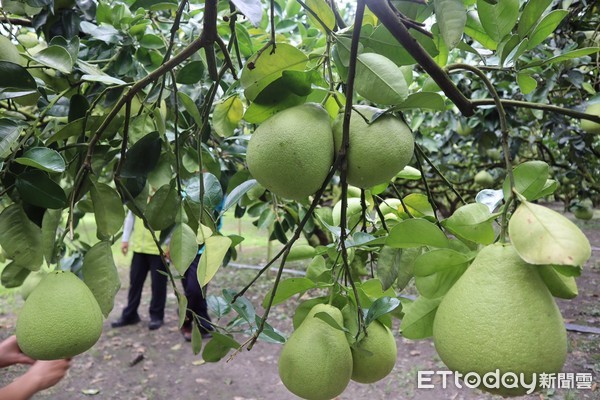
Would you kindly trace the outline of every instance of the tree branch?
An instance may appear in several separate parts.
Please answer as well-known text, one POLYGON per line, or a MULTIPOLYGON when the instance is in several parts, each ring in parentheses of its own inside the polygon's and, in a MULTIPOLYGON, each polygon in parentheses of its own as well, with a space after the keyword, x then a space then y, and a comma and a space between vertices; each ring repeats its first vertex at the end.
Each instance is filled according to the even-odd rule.
POLYGON ((399 12, 385 0, 366 0, 367 5, 372 12, 378 17, 381 22, 392 34, 396 39, 409 53, 417 62, 432 78, 444 92, 449 99, 456 105, 464 116, 472 116, 474 112, 473 104, 465 97, 450 79, 444 70, 438 66, 421 45, 412 37, 399 16, 399 12))
MULTIPOLYGON (((522 101, 500 99, 501 103, 505 106, 510 107, 517 107, 542 110, 556 113, 580 119, 584 119, 599 123, 600 123, 600 116, 586 113, 553 105, 537 103, 533 103, 522 101)), ((495 103, 494 99, 480 99, 478 100, 473 100, 472 103, 475 107, 478 107, 490 105, 494 105, 495 103)))

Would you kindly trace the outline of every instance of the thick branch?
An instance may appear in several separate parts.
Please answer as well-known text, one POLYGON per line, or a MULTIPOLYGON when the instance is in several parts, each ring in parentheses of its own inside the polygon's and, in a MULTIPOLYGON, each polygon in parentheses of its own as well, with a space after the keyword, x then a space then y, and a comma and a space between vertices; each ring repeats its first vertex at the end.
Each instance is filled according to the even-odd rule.
MULTIPOLYGON (((600 123, 600 116, 586 113, 570 109, 547 104, 524 102, 526 101, 509 100, 501 99, 501 103, 505 106, 510 107, 517 107, 535 109, 552 112, 580 119, 584 119, 599 123, 600 123)), ((494 99, 481 99, 479 100, 473 100, 472 104, 476 107, 491 105, 495 105, 494 99)))
POLYGON ((381 22, 392 34, 396 39, 409 53, 417 62, 432 78, 444 92, 449 99, 456 105, 464 116, 472 116, 474 112, 473 104, 461 93, 443 69, 439 67, 424 49, 409 32, 398 15, 398 10, 394 9, 387 0, 366 0, 367 5, 372 12, 378 17, 381 22))

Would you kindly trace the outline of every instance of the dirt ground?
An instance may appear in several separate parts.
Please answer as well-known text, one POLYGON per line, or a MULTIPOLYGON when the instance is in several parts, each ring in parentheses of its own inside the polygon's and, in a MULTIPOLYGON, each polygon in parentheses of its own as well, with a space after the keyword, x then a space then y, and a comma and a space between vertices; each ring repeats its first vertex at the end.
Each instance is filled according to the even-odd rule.
MULTIPOLYGON (((148 331, 149 278, 144 293, 140 313, 143 323, 118 329, 111 328, 109 323, 118 317, 125 303, 128 284, 128 270, 125 264, 120 269, 123 286, 117 296, 114 310, 106 321, 101 339, 91 350, 75 358, 67 377, 53 388, 36 395, 35 399, 62 399, 177 400, 205 399, 212 400, 276 400, 297 399, 280 382, 277 371, 277 361, 281 346, 260 342, 250 351, 243 351, 229 361, 225 359, 218 363, 204 363, 201 357, 193 354, 190 344, 184 341, 177 328, 177 307, 174 295, 169 295, 164 326, 156 331, 148 331)), ((394 371, 382 381, 367 386, 351 382, 347 390, 337 399, 344 400, 414 399, 423 400, 501 399, 476 390, 453 387, 442 389, 440 380, 434 380, 436 389, 417 389, 417 370, 446 370, 437 356, 430 340, 415 341, 405 340, 399 335, 396 320, 394 332, 397 338, 398 358, 394 371)), ((558 301, 566 322, 600 329, 600 218, 586 223, 576 222, 584 229, 594 248, 593 255, 578 282, 580 294, 575 300, 558 301)), ((592 373, 595 390, 556 390, 519 398, 528 399, 600 399, 600 335, 569 332, 569 355, 563 371, 592 373)), ((222 288, 240 289, 254 276, 255 271, 229 267, 220 272, 209 288, 209 294, 218 294, 222 288)), ((19 296, 0 300, 0 340, 14 332, 15 312, 23 304, 19 296)), ((287 334, 291 333, 291 318, 296 299, 273 309, 271 322, 287 334)), ((270 276, 261 279, 246 295, 255 305, 260 303, 272 280, 270 276)), ((0 386, 5 384, 24 371, 24 367, 17 366, 3 370, 0 374, 0 386)), ((247 246, 244 251, 252 250, 247 246)))

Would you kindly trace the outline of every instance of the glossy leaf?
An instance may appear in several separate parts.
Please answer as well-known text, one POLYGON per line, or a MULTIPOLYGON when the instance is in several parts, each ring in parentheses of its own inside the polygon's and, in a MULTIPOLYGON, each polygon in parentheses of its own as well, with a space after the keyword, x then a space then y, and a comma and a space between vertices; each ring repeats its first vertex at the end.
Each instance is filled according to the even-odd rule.
POLYGON ((377 265, 376 274, 377 278, 381 280, 383 289, 391 287, 398 277, 399 266, 401 260, 402 250, 389 247, 390 246, 383 246, 380 251, 377 258, 377 265))
POLYGON ((486 48, 490 50, 497 50, 498 42, 491 37, 485 30, 475 12, 467 14, 467 21, 465 27, 465 33, 478 42, 486 48))
POLYGON ((467 16, 466 9, 462 0, 435 0, 433 1, 436 17, 440 32, 448 49, 453 49, 461 39, 466 24, 467 16))
POLYGON ((195 320, 192 324, 192 341, 191 339, 192 350, 195 355, 199 354, 202 348, 202 336, 199 329, 198 325, 196 321, 195 320))
POLYGON ((491 244, 494 240, 495 234, 493 227, 492 215, 490 213, 489 209, 486 205, 478 203, 471 203, 463 206, 459 208, 448 218, 442 221, 442 225, 453 234, 461 238, 477 243, 485 245, 491 244))
POLYGON ((74 65, 74 61, 68 51, 64 47, 56 45, 52 45, 35 54, 31 59, 45 66, 59 71, 65 74, 71 73, 74 65))
POLYGON ((203 61, 197 60, 199 61, 191 61, 183 66, 176 74, 176 82, 182 84, 195 84, 199 82, 202 78, 204 74, 205 67, 203 61))
POLYGON ((177 95, 178 101, 182 104, 184 109, 188 112, 198 127, 203 125, 202 117, 200 113, 199 108, 189 95, 183 92, 179 91, 178 90, 177 95))
POLYGON ((429 252, 424 253, 415 259, 414 266, 415 283, 418 290, 421 295, 427 298, 434 299, 445 295, 448 291, 467 269, 470 259, 468 256, 451 249, 436 249, 429 252))
POLYGON ((305 4, 306 4, 308 8, 314 12, 318 18, 318 19, 313 16, 310 12, 306 12, 309 20, 313 26, 325 33, 327 33, 327 28, 330 32, 334 29, 335 25, 335 16, 330 6, 323 0, 306 0, 305 4), (323 23, 324 24, 326 28, 323 27, 323 23))
POLYGON ((14 147, 17 143, 17 141, 20 136, 21 126, 14 121, 7 118, 0 118, 0 158, 4 159, 7 156, 12 153, 14 147))
POLYGON ((22 267, 18 265, 14 262, 11 262, 3 268, 0 277, 0 283, 3 287, 7 288, 11 288, 20 287, 31 272, 30 270, 22 267))
POLYGON ((557 265, 583 266, 591 255, 591 247, 587 238, 575 224, 562 215, 548 208, 528 202, 522 202, 513 215, 509 222, 509 235, 514 246, 519 255, 529 264, 544 265, 550 264, 557 265))
POLYGON ((244 93, 246 98, 251 101, 255 100, 261 92, 264 89, 271 83, 282 76, 283 71, 288 70, 303 71, 308 63, 308 58, 302 51, 291 45, 283 43, 277 43, 275 52, 272 53, 272 46, 261 53, 259 57, 255 55, 251 57, 243 71, 241 77, 241 83, 245 90, 244 93), (247 65, 253 65, 252 69, 247 65))
POLYGON ((120 287, 120 281, 117 269, 114 262, 110 241, 100 241, 93 246, 84 256, 82 271, 84 283, 89 287, 97 301, 104 316, 107 318, 114 306, 114 299, 120 287))
POLYGON ((161 139, 157 131, 153 131, 144 136, 131 146, 127 152, 121 176, 127 178, 146 177, 150 171, 154 169, 157 164, 160 157, 161 147, 161 139))
POLYGON ((225 256, 231 244, 231 239, 223 236, 212 236, 207 238, 205 244, 203 253, 201 257, 197 272, 198 281, 202 287, 208 284, 222 264, 225 256))
POLYGON ((96 222, 97 236, 100 240, 108 239, 112 236, 116 235, 122 227, 125 216, 123 205, 120 197, 116 191, 105 183, 96 183, 92 185, 90 193, 94 209, 94 217, 96 222))
POLYGON ((365 318, 365 324, 368 325, 375 320, 393 311, 398 308, 401 304, 397 298, 391 297, 381 297, 374 301, 369 308, 369 309, 365 318))
POLYGON ((243 117, 243 105, 238 96, 232 96, 216 105, 213 114, 213 127, 218 135, 222 137, 228 137, 233 135, 235 130, 243 117))
POLYGON ((61 186, 49 177, 45 172, 37 170, 33 170, 22 173, 18 176, 15 185, 23 201, 36 206, 44 208, 59 209, 67 206, 67 199, 64 191, 61 186))
POLYGON ((15 264, 19 266, 33 271, 37 271, 43 263, 42 238, 41 229, 27 218, 27 216, 20 205, 14 204, 5 208, 0 214, 0 245, 6 254, 8 258, 14 260, 15 264))
POLYGON ((427 109, 440 111, 444 111, 446 106, 443 97, 437 93, 433 92, 418 92, 409 95, 403 102, 395 106, 394 108, 401 109, 427 109))
POLYGON ((526 73, 521 73, 517 74, 517 81, 521 90, 522 93, 526 95, 527 94, 531 93, 537 86, 537 81, 528 74, 526 73))
POLYGON ((221 211, 221 215, 225 213, 229 208, 238 203, 238 202, 247 192, 253 188, 259 183, 254 179, 246 181, 237 186, 229 193, 225 199, 222 210, 221 211))
POLYGON ((35 147, 27 150, 22 156, 15 159, 17 163, 49 172, 63 172, 65 169, 65 161, 59 153, 51 149, 43 147, 35 147))
POLYGON ((494 41, 499 42, 503 37, 511 32, 517 21, 519 14, 519 0, 503 0, 494 5, 490 4, 484 0, 477 0, 477 11, 482 25, 486 32, 494 41))
MULTIPOLYGON (((548 164, 542 161, 529 161, 524 163, 523 163, 514 168, 513 173, 515 184, 515 190, 528 200, 535 200, 544 187, 549 173, 549 168, 548 164)), ((510 194, 510 183, 507 176, 503 186, 504 197, 508 198, 510 194)))
POLYGON ((168 228, 174 224, 177 213, 180 208, 181 199, 177 191, 176 182, 171 182, 173 183, 161 187, 152 195, 146 209, 145 213, 151 228, 155 230, 163 230, 168 228))
POLYGON ((408 97, 408 90, 404 76, 402 72, 397 65, 387 58, 375 53, 363 53, 358 56, 358 61, 356 70, 355 87, 356 91, 362 96, 373 102, 381 104, 390 105, 402 103, 408 97))
POLYGON ((386 245, 393 248, 407 248, 424 246, 441 247, 448 247, 448 241, 443 232, 434 224, 424 219, 419 219, 415 218, 406 220, 400 222, 392 228, 386 241, 386 245))
POLYGON ((254 26, 258 26, 262 20, 263 12, 262 5, 260 0, 231 0, 238 10, 242 12, 254 26))
POLYGON ((62 210, 57 210, 47 209, 44 214, 42 222, 42 248, 47 264, 53 264, 55 257, 54 253, 55 251, 56 237, 57 231, 61 221, 62 214, 62 210))
POLYGON ((535 28, 533 32, 529 35, 529 42, 527 47, 530 49, 542 43, 558 26, 562 21, 570 12, 566 10, 554 10, 545 16, 535 28))
POLYGON ((536 1, 530 1, 526 2, 520 17, 517 29, 518 34, 521 39, 525 37, 533 28, 537 23, 539 19, 552 2, 552 0, 538 0, 536 1))
POLYGON ((196 235, 192 229, 186 224, 177 224, 172 233, 170 244, 169 243, 171 264, 177 271, 181 275, 183 275, 195 258, 198 252, 198 244, 196 240, 196 235))
MULTIPOLYGON (((273 305, 279 304, 287 300, 292 296, 306 291, 315 287, 315 283, 311 279, 305 278, 289 278, 284 280, 281 280, 277 288, 273 301, 273 305)), ((272 292, 272 289, 265 295, 262 306, 266 308, 272 292)))
POLYGON ((442 299, 428 299, 423 296, 419 297, 413 302, 403 308, 404 316, 401 322, 400 329, 403 337, 414 340, 431 337, 433 333, 433 323, 437 309, 442 299))

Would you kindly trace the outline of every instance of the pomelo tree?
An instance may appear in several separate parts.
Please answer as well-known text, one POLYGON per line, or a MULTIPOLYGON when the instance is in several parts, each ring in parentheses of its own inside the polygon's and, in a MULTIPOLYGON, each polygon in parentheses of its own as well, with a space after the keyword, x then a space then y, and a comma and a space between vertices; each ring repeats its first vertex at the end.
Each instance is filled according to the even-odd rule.
MULTIPOLYGON (((110 313, 119 284, 110 245, 120 238, 126 208, 134 212, 155 235, 157 246, 170 234, 170 282, 180 304, 181 323, 188 305, 177 283, 202 245, 205 249, 197 277, 205 286, 235 254, 244 235, 221 235, 217 221, 228 211, 238 218, 248 216, 284 245, 240 292, 225 288, 212 311, 230 318, 203 347, 199 334, 193 336, 192 347, 208 361, 219 361, 233 349, 252 348, 258 339, 284 344, 286 337, 269 323, 270 308, 301 292, 316 294, 299 306, 293 321, 297 329, 314 306, 325 303, 344 311, 344 326, 351 320, 356 334, 344 335, 353 350, 359 349, 371 323, 377 330, 392 328, 392 319, 401 318, 400 333, 409 340, 431 337, 437 308, 482 249, 495 243, 515 247, 519 267, 533 267, 553 296, 576 296, 575 280, 592 251, 584 234, 565 217, 536 203, 544 199, 587 202, 598 201, 600 167, 598 162, 599 8, 593 1, 404 0, 263 0, 78 0, 74 3, 49 0, 3 0, 0 17, 0 242, 6 262, 0 281, 6 287, 18 287, 45 262, 51 268, 74 271, 88 284, 105 317, 110 313), (273 264, 279 267, 273 287, 260 304, 253 304, 243 294, 273 264), (287 258, 308 258, 306 277, 281 279, 287 258), (97 242, 87 243, 77 231, 86 213, 95 218, 97 242), (398 296, 412 279, 420 295, 413 302, 398 296), (312 248, 293 246, 304 235, 312 248), (246 342, 232 335, 243 327, 246 342), (299 194, 297 182, 311 189, 299 194), (261 142, 252 145, 255 129, 261 142)), ((331 329, 349 331, 327 313, 312 313, 331 329)))

